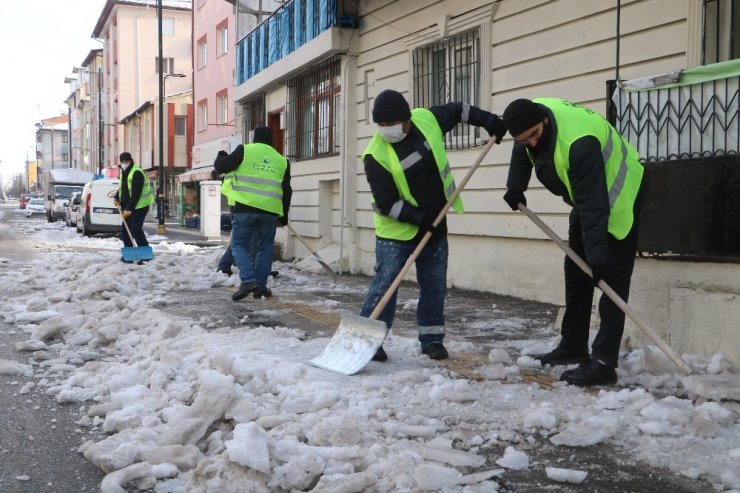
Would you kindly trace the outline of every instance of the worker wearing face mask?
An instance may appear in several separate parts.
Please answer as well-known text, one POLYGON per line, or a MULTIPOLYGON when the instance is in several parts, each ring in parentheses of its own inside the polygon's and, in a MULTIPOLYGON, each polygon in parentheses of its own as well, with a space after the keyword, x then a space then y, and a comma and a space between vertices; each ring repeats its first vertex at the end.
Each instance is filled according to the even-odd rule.
MULTIPOLYGON (((393 90, 384 90, 375 98, 372 114, 378 129, 363 154, 364 168, 371 191, 376 240, 376 257, 375 274, 368 291, 361 314, 366 317, 370 315, 426 232, 431 231, 432 237, 416 259, 416 274, 420 289, 417 316, 418 335, 422 353, 433 359, 446 359, 449 355, 443 344, 445 333, 444 306, 448 253, 446 218, 435 227, 432 223, 455 190, 455 184, 445 150, 444 135, 461 123, 483 128, 498 143, 507 131, 503 121, 494 114, 466 103, 455 102, 429 108, 418 108, 411 110, 403 95, 393 90)), ((390 329, 395 315, 396 297, 395 292, 379 317, 390 329)), ((373 359, 377 361, 386 361, 387 355, 382 346, 373 359)), ((464 210, 459 196, 452 205, 458 214, 464 210)))

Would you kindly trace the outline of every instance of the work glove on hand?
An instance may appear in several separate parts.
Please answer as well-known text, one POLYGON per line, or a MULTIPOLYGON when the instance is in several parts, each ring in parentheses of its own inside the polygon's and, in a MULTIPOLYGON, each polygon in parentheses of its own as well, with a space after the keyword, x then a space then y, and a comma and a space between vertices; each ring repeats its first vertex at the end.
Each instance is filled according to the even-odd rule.
POLYGON ((419 227, 423 233, 428 231, 432 233, 436 230, 436 226, 433 224, 439 212, 439 211, 435 212, 431 209, 426 209, 423 219, 419 227))
POLYGON ((513 211, 519 210, 518 204, 520 203, 526 206, 527 202, 523 192, 518 190, 508 189, 503 198, 507 203, 513 211))
POLYGON ((116 208, 120 208, 120 203, 119 201, 114 199, 114 204, 116 208))
POLYGON ((592 274, 592 282, 594 287, 597 287, 600 281, 609 279, 612 273, 611 266, 607 263, 602 264, 596 264, 591 266, 592 274))
POLYGON ((492 125, 486 129, 490 136, 495 138, 495 143, 499 144, 507 132, 507 128, 502 119, 496 117, 492 125))
POLYGON ((122 212, 122 216, 124 219, 128 219, 132 214, 133 213, 129 210, 125 210, 122 212))

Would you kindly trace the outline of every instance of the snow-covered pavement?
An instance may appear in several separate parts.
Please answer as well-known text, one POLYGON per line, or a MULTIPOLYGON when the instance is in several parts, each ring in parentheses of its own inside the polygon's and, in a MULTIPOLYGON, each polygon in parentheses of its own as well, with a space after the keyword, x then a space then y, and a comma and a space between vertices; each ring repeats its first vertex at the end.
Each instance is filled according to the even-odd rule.
MULTIPOLYGON (((151 241, 157 259, 142 266, 119 262, 120 244, 115 238, 80 238, 71 227, 20 218, 1 223, 33 243, 33 259, 20 261, 0 256, 3 320, 24 336, 13 360, 0 361, 0 374, 16 375, 25 382, 19 393, 45 393, 81 408, 79 428, 96 431, 78 450, 107 474, 101 486, 103 492, 150 490, 157 492, 319 491, 323 492, 394 491, 501 492, 508 473, 537 469, 553 489, 574 484, 589 485, 589 469, 569 463, 572 448, 608 445, 649 466, 670 470, 675 476, 701 480, 717 491, 740 491, 740 404, 690 399, 672 363, 654 348, 627 353, 619 369, 620 387, 589 392, 557 382, 541 387, 522 377, 538 365, 529 355, 552 346, 556 330, 546 328, 547 336, 500 342, 474 370, 480 378, 460 375, 421 356, 413 332, 397 331, 385 345, 391 357, 387 364, 372 363, 359 374, 348 378, 306 364, 321 352, 332 333, 308 332, 304 327, 254 324, 261 316, 277 315, 269 301, 248 299, 238 305, 247 312, 235 324, 229 294, 238 281, 213 271, 220 252, 177 243, 151 241), (207 311, 173 310, 195 292, 220 293, 226 301, 207 311), (532 445, 544 440, 563 452, 550 463, 532 462, 532 445)), ((361 292, 361 287, 325 278, 281 262, 274 292, 287 296, 311 291, 361 292)), ((492 311, 484 330, 503 333, 525 328, 527 321, 492 311)), ((729 366, 720 354, 708 359, 686 356, 691 364, 706 374, 726 373, 729 366)), ((452 354, 475 350, 474 343, 450 335, 447 345, 452 354)), ((327 299, 321 309, 332 313, 344 307, 327 299)), ((400 310, 415 310, 414 300, 399 300, 400 310)))

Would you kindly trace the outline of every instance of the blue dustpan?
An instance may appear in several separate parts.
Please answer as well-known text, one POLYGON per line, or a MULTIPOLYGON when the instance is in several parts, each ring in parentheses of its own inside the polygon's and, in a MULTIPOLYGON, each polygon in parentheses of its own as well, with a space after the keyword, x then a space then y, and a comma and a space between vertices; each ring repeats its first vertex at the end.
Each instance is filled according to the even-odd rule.
MULTIPOLYGON (((131 241, 134 246, 132 247, 122 247, 121 250, 122 259, 126 262, 135 262, 152 260, 154 256, 151 246, 138 246, 133 238, 130 230, 125 218, 123 218, 121 213, 121 219, 131 241)), ((119 214, 122 212, 119 206, 119 214)))

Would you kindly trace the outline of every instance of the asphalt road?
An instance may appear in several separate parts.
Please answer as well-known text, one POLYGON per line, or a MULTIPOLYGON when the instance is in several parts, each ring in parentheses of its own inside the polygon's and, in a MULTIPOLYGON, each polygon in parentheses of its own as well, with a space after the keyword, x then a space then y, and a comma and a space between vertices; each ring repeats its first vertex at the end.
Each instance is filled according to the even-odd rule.
MULTIPOLYGON (((77 450, 78 446, 90 438, 86 430, 83 434, 75 422, 80 419, 79 406, 74 404, 58 404, 52 396, 33 390, 27 393, 21 393, 22 387, 35 379, 19 376, 0 375, 0 493, 70 493, 99 491, 104 473, 85 459, 77 450)), ((33 251, 30 242, 13 235, 7 223, 11 220, 46 221, 42 215, 26 219, 22 211, 14 207, 0 206, 0 257, 11 260, 0 262, 0 269, 13 269, 25 261, 32 259, 33 251)), ((0 319, 0 359, 12 360, 27 364, 27 354, 14 351, 15 343, 27 339, 26 335, 0 319)), ((5 296, 0 294, 2 304, 6 301, 5 296)))

